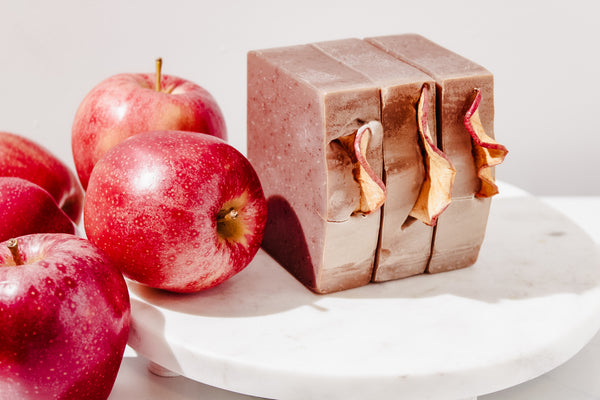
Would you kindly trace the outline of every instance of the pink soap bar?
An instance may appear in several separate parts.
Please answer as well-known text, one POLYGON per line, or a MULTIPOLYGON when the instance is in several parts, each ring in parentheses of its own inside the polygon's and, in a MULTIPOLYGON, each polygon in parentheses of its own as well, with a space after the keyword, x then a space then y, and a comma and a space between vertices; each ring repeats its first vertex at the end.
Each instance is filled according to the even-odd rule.
MULTIPOLYGON (((381 119, 383 130, 384 178, 387 190, 387 198, 382 210, 380 237, 373 277, 373 281, 386 281, 423 273, 426 269, 430 257, 433 232, 433 228, 408 216, 418 197, 425 175, 422 152, 419 142, 417 122, 417 105, 423 86, 435 87, 435 81, 429 76, 418 69, 398 60, 370 44, 360 39, 347 39, 314 44, 325 53, 364 75, 380 89, 381 105, 381 119)), ((435 90, 429 90, 431 108, 429 112, 431 130, 435 132, 435 90)))
POLYGON ((493 93, 493 75, 483 67, 418 35, 410 34, 370 38, 366 40, 395 57, 418 68, 432 77, 437 83, 437 125, 438 145, 451 161, 456 169, 456 176, 452 192, 452 202, 439 218, 435 229, 433 249, 428 271, 433 273, 471 266, 476 260, 484 237, 490 205, 490 198, 479 199, 474 196, 480 189, 481 184, 477 174, 473 157, 471 137, 464 125, 464 116, 474 100, 477 88, 481 91, 482 99, 479 109, 479 115, 485 132, 493 138, 493 120, 494 116, 493 93))
MULTIPOLYGON (((253 51, 248 54, 248 128, 247 155, 257 171, 268 201, 268 218, 263 247, 273 258, 310 289, 318 293, 328 293, 365 285, 371 280, 379 233, 380 210, 367 214, 355 213, 360 197, 360 187, 354 178, 352 161, 340 144, 340 138, 351 136, 364 124, 372 122, 376 127, 381 119, 379 89, 362 74, 342 64, 313 45, 302 45, 282 48, 253 51)), ((376 173, 381 177, 383 164, 382 129, 374 129, 367 153, 367 160, 376 173)))

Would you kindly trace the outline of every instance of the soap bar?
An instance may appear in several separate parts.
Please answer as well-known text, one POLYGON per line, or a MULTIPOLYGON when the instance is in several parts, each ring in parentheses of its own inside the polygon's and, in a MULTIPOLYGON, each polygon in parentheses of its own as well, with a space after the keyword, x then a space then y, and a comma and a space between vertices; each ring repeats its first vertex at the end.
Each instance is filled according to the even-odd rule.
POLYGON ((268 219, 262 248, 306 286, 317 293, 329 293, 364 285, 371 281, 378 240, 381 209, 365 212, 360 211, 361 187, 355 178, 355 163, 346 143, 365 125, 369 126, 370 138, 366 152, 368 162, 375 174, 381 177, 383 165, 382 135, 379 88, 362 74, 342 64, 311 44, 248 52, 247 155, 259 175, 268 203, 268 219))
POLYGON ((493 75, 483 67, 418 35, 409 34, 369 38, 365 40, 391 55, 423 71, 435 80, 437 95, 437 126, 438 146, 450 160, 456 169, 456 175, 452 191, 452 202, 439 218, 435 229, 433 247, 428 272, 441 272, 471 266, 476 260, 484 238, 491 198, 479 198, 474 195, 480 191, 481 182, 478 177, 472 152, 472 139, 464 124, 464 117, 472 104, 478 89, 482 98, 479 108, 481 123, 487 135, 493 138, 493 121, 494 115, 493 92, 493 75))
POLYGON ((346 39, 318 43, 314 45, 325 53, 367 77, 380 90, 381 104, 381 121, 383 129, 384 178, 387 191, 387 198, 382 210, 380 237, 372 281, 385 281, 423 273, 426 269, 430 257, 433 228, 409 216, 418 196, 425 177, 425 172, 417 127, 417 104, 424 86, 431 87, 429 103, 431 107, 428 114, 430 129, 435 132, 435 81, 429 76, 418 69, 398 60, 363 40, 357 39, 346 39))

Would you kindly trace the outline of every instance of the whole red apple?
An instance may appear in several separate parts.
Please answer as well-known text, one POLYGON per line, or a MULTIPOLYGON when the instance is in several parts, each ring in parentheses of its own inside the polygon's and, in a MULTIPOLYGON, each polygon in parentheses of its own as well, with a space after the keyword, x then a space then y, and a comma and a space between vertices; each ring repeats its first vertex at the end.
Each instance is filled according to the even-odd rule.
POLYGON ((124 139, 140 132, 158 130, 176 130, 200 132, 226 139, 226 128, 224 118, 216 101, 208 91, 194 83, 175 76, 161 75, 159 66, 155 74, 121 74, 113 76, 101 82, 88 93, 77 110, 72 129, 72 151, 77 172, 84 189, 87 188, 89 176, 94 166, 105 152, 124 139))
POLYGON ((91 174, 84 207, 84 225, 88 239, 105 251, 126 276, 148 286, 179 292, 194 292, 214 286, 226 280, 247 266, 260 247, 266 220, 266 203, 260 182, 251 164, 240 152, 222 140, 209 135, 177 131, 158 131, 143 133, 132 137, 114 147, 99 161, 91 174))
POLYGON ((130 321, 130 306, 127 288, 123 277, 102 251, 85 239, 66 234, 32 234, 0 243, 0 348, 0 399, 78 399, 106 399, 110 393, 118 372, 128 337, 130 321))
POLYGON ((83 191, 74 173, 60 160, 45 148, 33 141, 19 135, 0 131, 0 177, 17 177, 25 179, 42 187, 53 197, 58 205, 76 224, 80 221, 83 205, 83 191))
POLYGON ((0 241, 4 241, 14 237, 35 233, 65 233, 74 234, 76 230, 73 222, 58 206, 48 192, 39 186, 24 179, 12 177, 0 177, 0 241))

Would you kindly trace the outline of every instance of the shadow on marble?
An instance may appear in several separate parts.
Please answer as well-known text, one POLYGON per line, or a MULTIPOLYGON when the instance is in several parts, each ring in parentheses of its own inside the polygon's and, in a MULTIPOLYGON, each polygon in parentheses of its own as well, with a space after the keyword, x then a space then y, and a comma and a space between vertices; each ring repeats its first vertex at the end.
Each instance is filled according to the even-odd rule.
POLYGON ((255 259, 245 270, 218 286, 201 292, 189 294, 179 294, 151 288, 132 282, 128 283, 132 293, 150 304, 159 306, 164 309, 188 314, 218 317, 237 317, 267 315, 285 311, 305 305, 313 304, 321 297, 308 290, 264 252, 260 250, 255 259))
POLYGON ((600 382, 598 379, 598 371, 600 371, 600 334, 597 334, 587 345, 584 351, 578 352, 572 359, 546 374, 545 377, 552 382, 582 393, 600 395, 600 382))
POLYGON ((333 296, 344 298, 422 298, 449 295, 490 303, 512 300, 528 299, 558 295, 581 294, 591 290, 597 290, 600 285, 600 259, 598 249, 590 237, 580 228, 563 215, 532 197, 503 199, 493 204, 486 237, 477 262, 469 268, 433 275, 423 275, 396 281, 370 285, 366 287, 334 294, 333 296))
POLYGON ((167 378, 156 376, 147 369, 148 360, 140 356, 136 357, 124 357, 119 374, 108 400, 129 400, 133 399, 156 400, 184 400, 199 399, 222 400, 259 400, 259 398, 226 391, 197 382, 182 376, 167 378))
POLYGON ((586 233, 562 214, 533 197, 516 197, 496 199, 492 206, 486 237, 477 263, 469 268, 433 275, 423 275, 390 282, 373 283, 366 286, 327 295, 317 295, 308 290, 262 250, 247 268, 226 282, 214 288, 194 294, 175 294, 130 283, 132 293, 149 303, 170 310, 194 315, 218 317, 247 317, 273 314, 307 306, 326 313, 327 308, 321 305, 323 299, 424 299, 441 296, 451 296, 489 303, 561 295, 580 294, 600 287, 600 260, 597 247, 586 233))

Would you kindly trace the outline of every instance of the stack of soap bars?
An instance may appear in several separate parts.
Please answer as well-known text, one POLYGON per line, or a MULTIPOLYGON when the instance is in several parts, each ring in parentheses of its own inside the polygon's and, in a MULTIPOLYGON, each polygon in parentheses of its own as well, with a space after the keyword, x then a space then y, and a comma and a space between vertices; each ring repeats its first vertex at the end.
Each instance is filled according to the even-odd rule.
POLYGON ((254 51, 248 53, 248 157, 259 174, 268 202, 268 220, 262 248, 307 287, 317 293, 329 293, 361 286, 373 281, 379 282, 426 273, 437 273, 466 267, 475 263, 484 238, 491 197, 497 193, 493 168, 504 160, 507 150, 493 139, 493 75, 482 67, 418 35, 397 35, 364 39, 349 39, 254 51))

